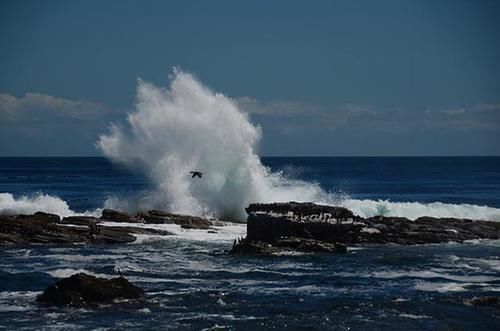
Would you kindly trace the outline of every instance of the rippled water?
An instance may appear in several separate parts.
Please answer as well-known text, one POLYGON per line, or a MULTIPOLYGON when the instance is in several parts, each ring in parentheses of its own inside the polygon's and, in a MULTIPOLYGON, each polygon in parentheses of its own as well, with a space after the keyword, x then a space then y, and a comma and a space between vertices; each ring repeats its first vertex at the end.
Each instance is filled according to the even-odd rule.
POLYGON ((107 329, 111 330, 132 329, 162 330, 167 329, 211 329, 246 330, 281 328, 350 330, 365 329, 432 329, 497 330, 500 326, 499 308, 487 307, 474 307, 463 303, 463 299, 487 295, 498 295, 500 288, 500 241, 489 241, 478 243, 419 246, 374 246, 351 248, 346 255, 290 255, 267 257, 253 257, 231 256, 224 252, 231 247, 233 237, 214 241, 207 234, 202 241, 179 238, 158 239, 142 236, 140 243, 114 246, 65 246, 0 249, 0 329, 107 329), (123 302, 91 310, 45 307, 36 304, 35 298, 45 288, 59 278, 81 271, 104 277, 114 277, 117 265, 130 281, 145 289, 147 298, 146 302, 123 302))
MULTIPOLYGON (((0 248, 0 329, 72 330, 77 329, 121 330, 126 329, 162 330, 167 329, 221 329, 238 330, 275 329, 342 330, 377 329, 500 330, 500 312, 498 308, 464 305, 464 298, 500 294, 500 241, 475 243, 420 246, 375 246, 352 248, 344 255, 292 255, 268 257, 231 256, 225 253, 236 237, 244 235, 246 227, 226 227, 213 234, 202 231, 185 231, 165 225, 148 225, 176 232, 178 236, 162 239, 140 235, 137 243, 114 246, 69 246, 0 248), (118 265, 129 280, 145 289, 147 300, 143 302, 125 302, 92 310, 43 307, 35 303, 36 296, 58 279, 82 271, 105 277, 114 277, 118 265)), ((497 219, 500 202, 500 157, 488 158, 262 158, 263 163, 275 172, 281 171, 285 176, 319 184, 323 190, 349 195, 358 210, 394 213, 408 217, 419 214, 452 215, 477 218, 497 219)), ((114 197, 126 198, 150 189, 151 184, 141 175, 119 167, 102 158, 0 158, 0 208, 12 209, 17 213, 51 209, 81 212, 102 207, 107 198, 114 197), (40 196, 37 192, 55 197, 40 196)))

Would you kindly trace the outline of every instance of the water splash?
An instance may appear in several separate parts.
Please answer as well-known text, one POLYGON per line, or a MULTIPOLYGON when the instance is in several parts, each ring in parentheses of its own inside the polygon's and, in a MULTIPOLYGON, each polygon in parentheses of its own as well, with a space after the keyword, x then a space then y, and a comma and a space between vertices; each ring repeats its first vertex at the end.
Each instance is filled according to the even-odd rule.
POLYGON ((298 201, 319 201, 325 194, 318 184, 287 180, 277 173, 272 173, 262 165, 255 149, 261 137, 260 128, 252 124, 246 114, 240 110, 235 102, 222 94, 213 92, 188 73, 174 68, 169 88, 162 88, 139 79, 135 109, 127 118, 127 125, 123 127, 113 124, 109 134, 100 136, 98 146, 106 156, 117 162, 139 168, 150 177, 155 188, 152 192, 135 200, 131 205, 130 201, 117 203, 116 199, 108 204, 120 207, 126 205, 129 209, 166 209, 174 212, 245 219, 244 208, 251 202, 298 201), (189 172, 195 170, 204 172, 203 179, 191 178, 189 172))
POLYGON ((83 213, 77 213, 71 210, 67 202, 61 198, 39 192, 31 195, 23 195, 16 198, 15 196, 10 193, 0 193, 0 215, 32 214, 39 211, 56 214, 63 217, 69 216, 73 216, 78 214, 92 216, 99 216, 101 212, 101 209, 97 209, 93 211, 87 211, 83 213))

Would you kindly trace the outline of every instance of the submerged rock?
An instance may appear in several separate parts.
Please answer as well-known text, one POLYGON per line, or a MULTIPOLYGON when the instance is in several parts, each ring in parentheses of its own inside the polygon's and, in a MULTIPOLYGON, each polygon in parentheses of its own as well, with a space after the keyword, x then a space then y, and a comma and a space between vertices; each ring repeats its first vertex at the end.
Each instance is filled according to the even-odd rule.
POLYGON ((471 299, 465 300, 465 303, 471 305, 478 307, 482 307, 484 306, 491 307, 500 308, 500 297, 498 296, 483 296, 481 297, 475 297, 471 299))
POLYGON ((48 287, 37 299, 39 302, 51 305, 56 305, 60 306, 67 305, 76 307, 89 306, 95 305, 101 303, 106 303, 111 302, 116 299, 133 299, 142 297, 145 293, 142 289, 132 284, 123 277, 119 277, 111 279, 98 278, 84 273, 79 273, 67 278, 65 278, 48 287))

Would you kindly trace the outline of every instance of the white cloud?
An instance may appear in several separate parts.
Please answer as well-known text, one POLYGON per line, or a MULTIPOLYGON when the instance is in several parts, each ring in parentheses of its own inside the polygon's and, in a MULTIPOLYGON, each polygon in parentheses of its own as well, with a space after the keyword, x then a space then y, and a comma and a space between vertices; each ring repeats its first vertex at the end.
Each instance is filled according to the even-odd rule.
POLYGON ((441 112, 448 115, 457 115, 465 113, 466 110, 463 108, 452 108, 448 109, 442 109, 441 112))
POLYGON ((319 115, 319 110, 314 106, 299 102, 294 101, 276 100, 267 102, 263 102, 251 97, 245 96, 234 99, 238 107, 249 114, 267 115, 288 117, 302 115, 319 115))
POLYGON ((32 116, 36 117, 52 115, 63 117, 67 117, 82 120, 90 120, 98 118, 114 110, 101 104, 83 100, 71 100, 38 93, 26 93, 23 97, 17 98, 11 94, 0 93, 0 118, 4 120, 12 120, 10 121, 22 120, 32 116))
POLYGON ((259 115, 259 121, 264 121, 268 118, 274 128, 282 131, 293 132, 312 130, 332 130, 343 128, 395 131, 402 132, 420 130, 500 130, 500 104, 477 104, 469 106, 437 107, 430 107, 422 109, 386 108, 377 107, 372 105, 348 103, 330 108, 316 106, 298 102, 277 100, 279 101, 262 102, 250 97, 242 97, 235 100, 240 108, 252 115, 259 115), (280 116, 279 120, 273 119, 280 116))

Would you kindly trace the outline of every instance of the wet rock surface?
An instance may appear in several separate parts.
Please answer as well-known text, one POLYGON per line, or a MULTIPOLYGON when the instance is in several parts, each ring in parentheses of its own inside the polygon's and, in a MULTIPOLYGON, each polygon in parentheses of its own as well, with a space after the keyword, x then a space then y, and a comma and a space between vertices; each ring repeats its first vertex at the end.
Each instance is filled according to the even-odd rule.
POLYGON ((69 217, 65 217, 59 222, 63 224, 68 224, 85 226, 89 226, 94 225, 101 222, 100 220, 94 217, 90 216, 71 216, 69 217))
POLYGON ((110 229, 115 231, 131 233, 132 234, 138 234, 155 235, 164 236, 168 235, 172 235, 174 234, 168 231, 150 228, 136 227, 113 226, 107 226, 106 229, 110 229))
POLYGON ((189 229, 209 229, 211 225, 215 225, 213 222, 205 218, 193 216, 185 215, 174 214, 162 211, 152 210, 145 213, 138 213, 137 216, 141 219, 147 224, 175 224, 180 225, 184 228, 189 229))
POLYGON ((127 279, 120 277, 110 279, 100 278, 83 273, 79 273, 67 278, 62 279, 47 288, 37 299, 37 301, 48 305, 82 307, 93 306, 102 303, 107 303, 112 302, 117 299, 135 299, 143 297, 144 291, 140 288, 130 283, 127 279))
POLYGON ((113 222, 130 223, 155 224, 175 224, 183 226, 184 228, 195 229, 208 229, 212 225, 217 225, 218 222, 209 220, 205 218, 201 217, 186 215, 175 214, 163 211, 156 210, 152 210, 145 212, 140 212, 134 215, 127 214, 127 213, 109 209, 104 209, 100 220, 103 221, 113 222))
MULTIPOLYGON (((270 245, 275 248, 279 248, 284 245, 302 251, 321 251, 320 244, 342 244, 346 245, 363 244, 381 244, 392 243, 406 245, 425 244, 451 242, 462 242, 466 240, 483 239, 500 239, 500 223, 488 221, 446 218, 421 217, 413 221, 406 218, 380 216, 368 218, 363 218, 356 216, 349 210, 341 207, 323 206, 310 203, 291 203, 253 204, 246 209, 248 214, 247 223, 247 237, 235 245, 231 252, 241 254, 247 249, 248 253, 255 253, 258 247, 264 247, 270 245), (284 244, 292 237, 295 244, 284 244)), ((262 251, 271 251, 268 247, 262 251)))
POLYGON ((59 222, 59 216, 55 215, 49 217, 47 214, 42 215, 36 213, 32 215, 0 216, 0 244, 59 244, 82 243, 102 244, 115 243, 126 243, 135 241, 135 237, 126 232, 118 231, 97 225, 89 220, 85 221, 90 225, 85 225, 79 220, 75 220, 77 224, 69 224, 66 218, 64 223, 59 222))
POLYGON ((253 241, 246 238, 235 242, 231 251, 231 254, 245 254, 268 255, 276 255, 285 254, 291 252, 316 253, 345 253, 347 250, 346 246, 338 243, 330 243, 312 239, 292 237, 285 237, 276 240, 271 243, 260 241, 253 241))
POLYGON ((22 245, 31 244, 121 244, 136 241, 134 234, 165 236, 174 234, 170 232, 154 228, 154 226, 148 227, 148 224, 176 224, 185 229, 206 230, 214 232, 212 226, 220 226, 225 224, 219 221, 193 216, 174 214, 154 210, 134 215, 110 209, 104 209, 101 217, 85 216, 73 216, 61 218, 57 215, 39 212, 31 215, 0 215, 0 245, 18 244, 22 245), (131 223, 126 226, 122 223, 131 223))

